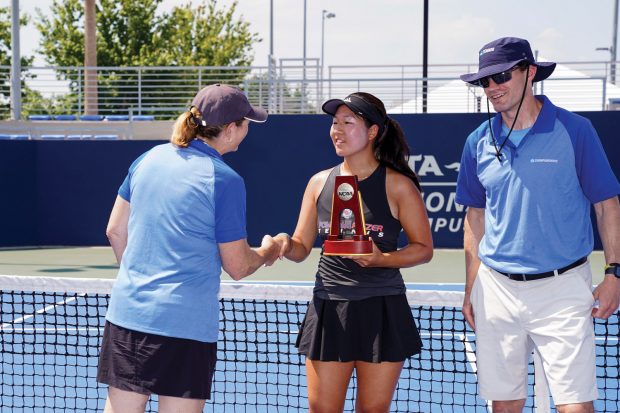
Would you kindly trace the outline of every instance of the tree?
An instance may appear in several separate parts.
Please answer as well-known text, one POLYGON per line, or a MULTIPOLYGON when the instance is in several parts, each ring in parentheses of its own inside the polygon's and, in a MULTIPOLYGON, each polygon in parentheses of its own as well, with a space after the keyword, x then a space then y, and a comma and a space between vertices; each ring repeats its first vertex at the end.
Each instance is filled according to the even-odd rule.
MULTIPOLYGON (((173 8, 171 12, 157 15, 156 10, 163 0, 99 0, 97 10, 97 60, 99 66, 109 66, 118 68, 99 72, 99 110, 113 111, 135 106, 138 92, 138 76, 142 89, 141 100, 149 106, 184 106, 196 91, 199 77, 205 77, 217 81, 240 84, 248 70, 225 70, 224 78, 213 79, 211 74, 192 69, 180 71, 173 76, 174 88, 165 83, 172 80, 170 73, 164 73, 160 68, 141 70, 139 74, 132 66, 249 66, 253 58, 252 45, 260 40, 257 34, 250 32, 249 23, 235 17, 236 2, 227 10, 218 9, 216 0, 212 0, 193 8, 191 3, 173 8)), ((81 67, 84 61, 84 9, 82 0, 54 0, 49 16, 44 16, 38 9, 38 20, 36 24, 42 38, 40 51, 48 63, 57 66, 74 66, 81 67)), ((74 71, 63 70, 61 76, 74 82, 73 93, 77 93, 77 85, 81 80, 74 71)))
POLYGON ((193 9, 188 5, 174 8, 168 17, 162 21, 157 32, 153 35, 153 47, 144 49, 141 58, 143 65, 190 66, 250 66, 253 59, 252 44, 260 41, 256 34, 249 32, 249 23, 234 18, 237 5, 236 1, 228 10, 217 10, 217 0, 211 0, 206 4, 202 4, 193 9))

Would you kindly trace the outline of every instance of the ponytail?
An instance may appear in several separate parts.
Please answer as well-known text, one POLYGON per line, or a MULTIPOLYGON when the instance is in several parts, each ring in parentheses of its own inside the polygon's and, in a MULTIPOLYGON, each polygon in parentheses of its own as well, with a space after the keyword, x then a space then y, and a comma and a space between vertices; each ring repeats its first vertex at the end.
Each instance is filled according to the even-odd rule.
POLYGON ((173 131, 170 142, 177 146, 185 148, 188 147, 190 142, 195 139, 198 133, 199 125, 192 119, 201 115, 196 107, 192 107, 187 111, 183 112, 177 119, 173 127, 173 131))
POLYGON ((377 137, 373 143, 373 149, 375 157, 380 163, 393 169, 401 173, 411 179, 420 192, 421 188, 418 177, 409 165, 408 161, 410 153, 408 145, 405 138, 404 133, 399 123, 386 115, 387 119, 382 135, 377 137))
MULTIPOLYGON (((170 140, 173 145, 185 148, 189 146, 190 142, 199 136, 208 139, 206 140, 215 139, 226 126, 227 125, 208 125, 204 126, 198 123, 202 120, 202 116, 199 110, 194 106, 193 106, 178 117, 173 127, 173 132, 170 140)), ((243 123, 243 118, 241 120, 234 122, 239 126, 243 123)))

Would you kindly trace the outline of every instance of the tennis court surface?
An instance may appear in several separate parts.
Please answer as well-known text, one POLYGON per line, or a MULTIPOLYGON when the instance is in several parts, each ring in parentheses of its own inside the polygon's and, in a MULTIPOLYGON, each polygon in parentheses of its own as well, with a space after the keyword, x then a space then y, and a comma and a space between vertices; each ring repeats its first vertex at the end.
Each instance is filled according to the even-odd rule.
MULTIPOLYGON (((47 256, 47 263, 81 270, 64 273, 55 271, 64 277, 34 276, 0 276, 0 412, 85 412, 102 411, 107 390, 95 381, 100 338, 113 279, 86 279, 65 277, 90 272, 80 268, 88 267, 95 272, 104 270, 102 262, 68 264, 47 256)), ((304 361, 294 347, 295 338, 313 290, 305 274, 292 284, 281 278, 275 282, 262 281, 242 283, 224 282, 221 293, 221 331, 218 346, 218 362, 212 397, 204 412, 303 412, 308 410, 307 405, 304 361)), ((445 283, 437 285, 410 285, 408 298, 424 342, 423 352, 406 362, 391 408, 392 412, 489 412, 486 402, 477 397, 474 335, 466 326, 461 314, 462 286, 445 283)), ((595 406, 597 412, 620 412, 619 362, 619 321, 617 312, 609 321, 596 320, 597 356, 600 397, 595 406)), ((531 397, 527 400, 526 411, 554 411, 542 379, 535 375, 532 362, 529 378, 531 397)), ((344 411, 354 411, 355 378, 353 378, 344 411)), ((149 402, 149 411, 157 411, 156 400, 149 402)), ((311 268, 297 267, 298 271, 313 273, 311 268)), ((259 278, 275 277, 272 272, 259 278)), ((112 256, 110 266, 114 267, 112 256)))

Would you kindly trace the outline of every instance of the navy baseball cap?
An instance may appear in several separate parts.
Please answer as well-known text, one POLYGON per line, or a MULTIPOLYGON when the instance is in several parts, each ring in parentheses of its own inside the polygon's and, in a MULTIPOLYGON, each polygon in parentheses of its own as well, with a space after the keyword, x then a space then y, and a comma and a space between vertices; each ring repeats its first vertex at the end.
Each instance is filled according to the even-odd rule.
POLYGON ((214 126, 224 125, 244 119, 256 122, 266 122, 268 115, 267 111, 259 107, 255 107, 250 104, 245 94, 240 90, 232 86, 220 84, 214 84, 205 87, 199 91, 192 101, 192 105, 198 109, 202 116, 203 122, 199 119, 194 120, 203 126, 211 125, 214 126))
POLYGON ((526 62, 537 67, 537 71, 533 81, 535 82, 543 80, 549 77, 556 67, 556 63, 552 62, 535 62, 533 54, 529 42, 526 40, 514 37, 504 37, 491 42, 482 47, 479 53, 479 69, 477 73, 473 73, 465 74, 460 76, 461 80, 470 83, 474 83, 482 78, 509 70, 520 62, 526 62))

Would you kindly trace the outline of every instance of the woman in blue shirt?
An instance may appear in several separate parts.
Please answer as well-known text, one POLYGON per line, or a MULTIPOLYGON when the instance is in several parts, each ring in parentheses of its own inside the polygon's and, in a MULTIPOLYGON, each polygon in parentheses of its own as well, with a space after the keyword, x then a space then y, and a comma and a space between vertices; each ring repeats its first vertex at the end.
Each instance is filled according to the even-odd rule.
POLYGON ((143 411, 150 394, 159 394, 159 409, 189 412, 201 412, 206 399, 210 397, 211 383, 215 367, 219 312, 218 294, 222 267, 235 281, 245 277, 263 265, 271 265, 280 252, 278 243, 266 236, 260 248, 250 248, 246 240, 245 188, 243 179, 223 161, 222 155, 236 150, 247 134, 249 121, 264 122, 267 118, 266 110, 252 107, 241 90, 225 85, 210 85, 195 95, 190 109, 177 118, 170 143, 156 146, 141 156, 131 165, 128 175, 120 188, 108 225, 107 234, 120 266, 108 308, 98 371, 98 381, 109 385, 105 412, 143 411))

